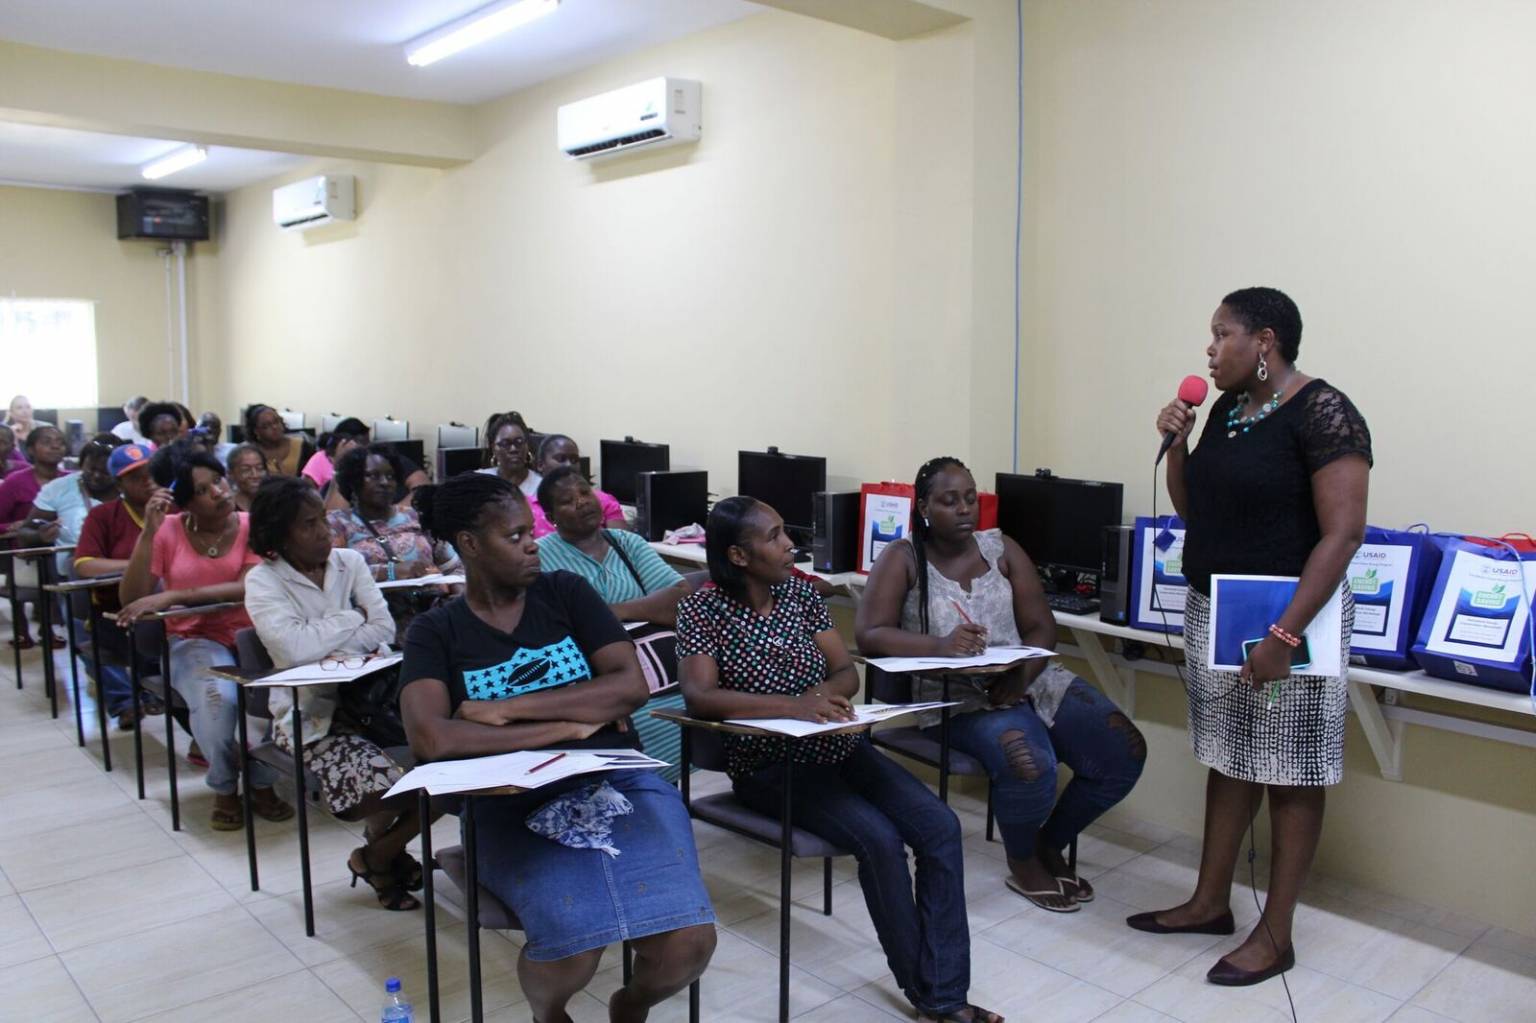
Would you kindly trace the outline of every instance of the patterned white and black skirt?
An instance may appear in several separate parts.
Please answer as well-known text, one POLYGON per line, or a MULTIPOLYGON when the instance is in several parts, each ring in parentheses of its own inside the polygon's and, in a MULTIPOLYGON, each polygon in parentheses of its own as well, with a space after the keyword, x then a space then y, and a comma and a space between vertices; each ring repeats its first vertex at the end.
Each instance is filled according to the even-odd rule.
MULTIPOLYGON (((1326 786, 1340 783, 1343 772, 1343 742, 1348 701, 1346 673, 1336 677, 1294 674, 1281 682, 1277 701, 1270 707, 1267 692, 1255 692, 1234 673, 1213 671, 1206 667, 1210 618, 1210 599, 1190 588, 1184 615, 1189 729, 1193 752, 1200 762, 1228 776, 1256 783, 1296 786, 1326 786)), ((1347 669, 1354 612, 1353 597, 1346 585, 1342 603, 1342 665, 1347 669)))

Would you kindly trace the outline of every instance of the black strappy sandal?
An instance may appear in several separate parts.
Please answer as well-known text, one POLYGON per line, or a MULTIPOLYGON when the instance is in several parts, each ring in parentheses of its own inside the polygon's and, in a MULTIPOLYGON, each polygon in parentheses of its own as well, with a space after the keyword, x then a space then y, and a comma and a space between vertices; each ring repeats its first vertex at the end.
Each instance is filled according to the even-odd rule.
POLYGON ((402 851, 391 865, 402 885, 409 891, 421 891, 424 886, 424 876, 422 864, 406 851, 402 851))
POLYGON ((351 887, 355 887, 360 878, 374 891, 382 907, 391 911, 408 911, 420 908, 422 903, 408 892, 398 877, 391 873, 367 869, 365 847, 358 847, 349 855, 347 866, 351 876, 351 887), (358 869, 355 862, 361 862, 363 869, 358 869))
POLYGON ((1005 1018, 997 1013, 970 1003, 962 1009, 955 1012, 936 1014, 918 1009, 918 1023, 1005 1023, 1005 1018), (963 1016, 958 1013, 968 1011, 971 1015, 963 1016))

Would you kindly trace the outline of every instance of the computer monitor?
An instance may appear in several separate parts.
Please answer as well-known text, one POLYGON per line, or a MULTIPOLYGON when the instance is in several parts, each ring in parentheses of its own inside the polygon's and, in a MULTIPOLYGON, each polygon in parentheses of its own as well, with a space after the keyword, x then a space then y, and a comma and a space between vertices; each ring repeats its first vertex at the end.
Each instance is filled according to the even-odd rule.
POLYGON ((416 469, 425 469, 424 441, 417 439, 406 439, 395 441, 387 442, 397 453, 412 462, 416 469))
POLYGON ((347 417, 334 413, 328 413, 321 416, 319 428, 320 432, 325 433, 329 433, 335 430, 336 426, 347 417))
POLYGON ((386 443, 401 442, 409 439, 409 422, 395 420, 387 418, 374 420, 372 424, 370 439, 375 442, 386 443))
POLYGON ((445 447, 439 446, 436 451, 436 460, 437 478, 439 482, 460 474, 477 470, 484 465, 484 449, 478 446, 460 447, 445 447))
POLYGON ((738 451, 738 493, 758 499, 776 510, 789 530, 807 535, 793 538, 807 547, 814 524, 814 494, 827 490, 825 457, 785 454, 771 447, 767 452, 738 451))
POLYGON ((278 413, 283 421, 285 430, 289 432, 296 432, 304 430, 306 423, 306 413, 285 409, 278 413))
POLYGON ((129 419, 120 406, 104 406, 96 408, 96 432, 108 432, 118 425, 129 419))
POLYGON ((1102 564, 1102 529, 1122 524, 1123 487, 1121 483, 1061 478, 1056 476, 997 473, 995 484, 998 501, 998 523, 1003 533, 1015 539, 1041 570, 1099 575, 1102 564))
POLYGON ((601 477, 600 488, 623 504, 634 504, 636 500, 636 474, 645 471, 665 471, 670 469, 669 445, 636 441, 632 436, 620 440, 600 440, 599 456, 601 477))

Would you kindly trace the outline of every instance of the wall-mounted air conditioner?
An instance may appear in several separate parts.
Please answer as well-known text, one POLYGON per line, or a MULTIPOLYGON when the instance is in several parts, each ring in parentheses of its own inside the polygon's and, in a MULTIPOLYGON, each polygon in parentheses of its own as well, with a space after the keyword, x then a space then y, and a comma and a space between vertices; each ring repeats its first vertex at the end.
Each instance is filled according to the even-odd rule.
POLYGON ((562 106, 557 112, 557 137, 560 150, 571 159, 589 159, 645 147, 657 147, 699 140, 702 131, 701 112, 701 85, 697 81, 660 77, 562 106))
POLYGON ((323 175, 279 187, 273 191, 273 219, 282 230, 304 230, 341 220, 355 220, 355 178, 351 175, 323 175))

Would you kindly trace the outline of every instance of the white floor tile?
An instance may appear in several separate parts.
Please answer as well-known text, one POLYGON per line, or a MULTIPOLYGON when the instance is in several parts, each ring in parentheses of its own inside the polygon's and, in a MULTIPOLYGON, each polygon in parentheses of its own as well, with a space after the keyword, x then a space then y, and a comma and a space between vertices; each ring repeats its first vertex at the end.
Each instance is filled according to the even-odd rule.
POLYGON ((143 1018, 143 1023, 205 1023, 216 1020, 220 1023, 269 1023, 274 1020, 308 1023, 354 1023, 365 1018, 376 1018, 384 999, 381 985, 379 1004, 369 1017, 360 1016, 307 970, 268 979, 264 982, 143 1018))
POLYGON ((50 830, 41 834, 16 836, 0 831, 0 861, 11 883, 21 892, 89 877, 180 855, 181 850, 160 827, 143 815, 139 814, 104 820, 94 820, 50 830))
POLYGON ((37 925, 20 896, 0 896, 0 967, 7 967, 53 955, 55 951, 37 925))
POLYGON ((98 1018, 67 971, 57 957, 52 956, 0 969, 0 988, 7 1003, 15 1007, 24 1007, 26 1015, 15 1017, 30 1023, 96 1023, 98 1018))
POLYGON ((302 965, 256 921, 237 907, 181 922, 166 925, 131 936, 78 948, 60 956, 104 1023, 134 1020, 153 1013, 178 1008, 267 982, 298 970, 302 965))
MULTIPOLYGON (((1237 988, 1221 987, 1205 982, 1205 974, 1217 957, 1200 957, 1136 994, 1135 1000, 1186 1023, 1228 1023, 1233 1020, 1287 1022, 1291 1017, 1285 988, 1279 978, 1249 987, 1237 988)), ((1297 1018, 1305 1023, 1374 1023, 1387 1019, 1401 1006, 1402 1002, 1300 966, 1285 974, 1296 1006, 1297 1018)), ((1223 950, 1238 941, 1223 943, 1223 950)))
POLYGON ((117 942, 143 931, 235 907, 238 903, 190 857, 182 855, 92 875, 80 879, 31 890, 24 895, 25 902, 49 939, 60 953, 101 942, 117 942))
POLYGON ((1464 1023, 1496 1023, 1520 1021, 1527 1023, 1536 1015, 1536 960, 1488 945, 1473 948, 1458 958, 1430 982, 1411 1000, 1411 1004, 1464 1023))
POLYGON ((1466 938, 1356 903, 1314 893, 1306 896, 1297 911, 1293 934, 1299 964, 1398 999, 1408 999, 1457 957, 1471 942, 1466 938))

